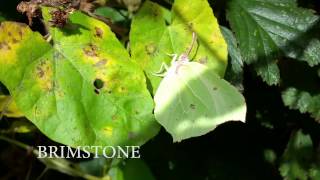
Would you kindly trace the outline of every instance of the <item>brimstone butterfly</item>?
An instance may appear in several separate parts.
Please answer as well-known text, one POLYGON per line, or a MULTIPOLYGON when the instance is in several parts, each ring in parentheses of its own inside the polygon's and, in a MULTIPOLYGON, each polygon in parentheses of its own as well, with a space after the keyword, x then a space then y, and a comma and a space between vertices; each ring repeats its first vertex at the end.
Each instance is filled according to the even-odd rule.
POLYGON ((155 118, 172 136, 174 142, 183 140, 189 138, 203 135, 211 131, 224 122, 236 120, 245 122, 246 112, 246 105, 245 100, 241 93, 232 85, 220 77, 208 67, 197 62, 190 62, 188 56, 193 45, 192 45, 188 52, 175 57, 172 62, 158 88, 154 96, 155 104, 155 118))

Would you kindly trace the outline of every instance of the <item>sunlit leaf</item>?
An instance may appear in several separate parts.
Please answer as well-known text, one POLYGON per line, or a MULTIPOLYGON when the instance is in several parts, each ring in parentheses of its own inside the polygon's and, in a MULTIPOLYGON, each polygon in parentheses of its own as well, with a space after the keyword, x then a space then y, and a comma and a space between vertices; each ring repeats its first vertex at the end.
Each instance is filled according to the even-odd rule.
POLYGON ((217 20, 214 16, 211 8, 206 0, 176 0, 172 8, 171 13, 166 9, 155 3, 148 1, 145 2, 134 18, 131 26, 130 39, 131 54, 133 59, 144 69, 147 76, 151 82, 154 93, 162 79, 153 75, 153 74, 159 70, 162 63, 170 64, 171 58, 168 54, 180 54, 187 51, 190 47, 193 31, 197 34, 198 40, 192 51, 190 56, 192 60, 205 64, 215 72, 221 76, 223 76, 227 65, 227 46, 221 33, 217 20))
MULTIPOLYGON (((70 146, 107 145, 141 145, 156 134, 159 128, 153 117, 153 104, 152 99, 146 87, 146 81, 143 73, 139 67, 131 61, 127 52, 108 27, 103 23, 78 12, 74 12, 69 18, 69 22, 64 29, 50 27, 53 45, 45 41, 39 33, 32 32, 27 26, 18 23, 6 22, 2 23, 0 30, 0 54, 4 57, 0 58, 0 81, 8 88, 18 107, 43 133, 53 140, 70 146)), ((45 21, 49 22, 52 9, 43 9, 45 21)))

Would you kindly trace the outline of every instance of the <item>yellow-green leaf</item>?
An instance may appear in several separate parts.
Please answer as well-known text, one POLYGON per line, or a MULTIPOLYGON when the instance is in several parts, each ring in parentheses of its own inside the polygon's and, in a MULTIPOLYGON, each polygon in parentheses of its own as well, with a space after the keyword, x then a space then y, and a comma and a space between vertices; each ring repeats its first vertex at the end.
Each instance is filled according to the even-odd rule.
POLYGON ((149 1, 145 2, 142 7, 134 18, 131 26, 130 39, 131 54, 133 59, 144 69, 147 76, 150 79, 152 86, 154 92, 162 79, 153 75, 158 71, 162 63, 166 63, 169 65, 172 58, 167 54, 180 54, 187 51, 191 45, 192 39, 192 33, 195 32, 197 36, 197 44, 194 48, 190 56, 193 60, 205 64, 215 72, 221 76, 223 76, 227 65, 227 46, 220 31, 218 23, 207 0, 176 0, 172 8, 171 12, 157 4, 149 1))
MULTIPOLYGON (((126 50, 111 31, 108 26, 101 22, 79 12, 75 12, 70 15, 68 24, 62 29, 50 27, 53 45, 47 42, 39 33, 33 32, 26 25, 10 22, 2 22, 0 29, 0 53, 2 57, 0 61, 0 81, 8 88, 18 107, 43 133, 53 140, 71 146, 98 145, 102 146, 111 145, 141 145, 155 135, 159 129, 152 113, 154 104, 146 86, 146 82, 143 72, 136 64, 132 62, 126 50)), ((48 26, 52 9, 43 9, 45 20, 48 26)))
POLYGON ((24 115, 18 108, 14 100, 9 96, 4 95, 0 95, 0 113, 1 113, 5 116, 13 118, 17 118, 25 116, 24 115))

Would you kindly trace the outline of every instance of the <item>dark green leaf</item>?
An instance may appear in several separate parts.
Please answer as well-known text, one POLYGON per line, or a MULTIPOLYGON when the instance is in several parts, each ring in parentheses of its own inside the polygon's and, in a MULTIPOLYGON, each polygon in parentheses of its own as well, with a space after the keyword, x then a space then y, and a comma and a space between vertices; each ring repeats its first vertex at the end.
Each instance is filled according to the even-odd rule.
POLYGON ((300 91, 294 88, 289 88, 282 93, 282 98, 285 105, 292 109, 296 109, 300 111, 302 113, 310 113, 312 117, 316 119, 316 120, 320 120, 320 95, 317 95, 313 96, 309 93, 304 91, 300 91))
POLYGON ((233 33, 227 28, 222 26, 220 26, 220 28, 225 40, 226 40, 228 46, 229 62, 232 62, 230 63, 229 63, 225 76, 226 79, 234 85, 241 90, 243 90, 242 82, 243 80, 243 60, 241 55, 240 50, 238 47, 238 45, 233 33))
POLYGON ((320 60, 320 42, 318 38, 316 40, 314 31, 318 25, 319 17, 313 14, 314 13, 310 10, 299 8, 294 0, 279 1, 273 0, 233 0, 228 3, 227 17, 236 36, 239 42, 242 55, 246 63, 253 63, 257 72, 269 85, 278 84, 280 79, 280 75, 277 63, 277 61, 282 53, 285 57, 295 58, 306 62, 311 66, 319 64, 320 60))
POLYGON ((319 178, 319 170, 316 164, 314 151, 313 148, 313 144, 310 136, 303 134, 301 129, 293 134, 281 159, 280 167, 279 169, 281 174, 284 178, 289 180, 293 179, 306 180, 312 179, 316 180, 317 175, 319 178))
POLYGON ((126 20, 125 15, 127 16, 129 14, 125 11, 120 11, 120 10, 118 11, 112 8, 108 7, 100 7, 95 10, 95 14, 108 18, 109 18, 113 21, 111 22, 120 22, 126 20))
POLYGON ((130 160, 126 161, 122 168, 124 176, 124 180, 155 180, 155 179, 149 168, 145 163, 143 160, 137 159, 128 159, 130 160))
POLYGON ((147 165, 143 160, 139 159, 129 159, 124 161, 123 161, 117 165, 112 167, 109 171, 108 173, 109 177, 111 177, 112 180, 155 180, 155 179, 152 173, 147 165))

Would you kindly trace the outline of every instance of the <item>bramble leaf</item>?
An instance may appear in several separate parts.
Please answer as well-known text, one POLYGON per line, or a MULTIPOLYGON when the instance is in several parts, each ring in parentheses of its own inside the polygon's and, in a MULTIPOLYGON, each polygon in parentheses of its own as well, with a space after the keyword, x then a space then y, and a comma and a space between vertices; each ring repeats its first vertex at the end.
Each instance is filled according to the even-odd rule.
POLYGON ((310 135, 304 134, 301 129, 293 134, 289 141, 285 151, 281 159, 280 166, 279 170, 284 179, 295 179, 304 180, 313 179, 315 180, 319 178, 319 167, 317 164, 313 147, 312 139, 311 139, 310 135))
POLYGON ((223 35, 226 41, 228 46, 229 62, 230 62, 227 70, 225 76, 226 79, 238 88, 242 90, 243 90, 243 84, 242 86, 243 76, 243 61, 235 36, 234 38, 234 34, 227 28, 222 26, 220 28, 223 35))
POLYGON ((313 96, 309 93, 304 91, 300 91, 294 88, 289 88, 282 93, 282 97, 284 104, 290 108, 290 109, 294 109, 298 110, 302 113, 310 113, 312 117, 319 121, 320 119, 320 95, 317 95, 313 96))
POLYGON ((249 64, 253 63, 254 66, 257 72, 262 78, 266 82, 270 85, 278 84, 280 79, 280 73, 277 65, 277 61, 281 55, 285 55, 286 57, 295 58, 302 61, 306 61, 311 67, 320 63, 320 41, 312 32, 318 27, 319 17, 314 15, 313 11, 297 7, 296 1, 294 0, 279 1, 271 0, 233 0, 228 2, 227 16, 232 28, 235 33, 240 45, 240 49, 245 62, 249 64))

